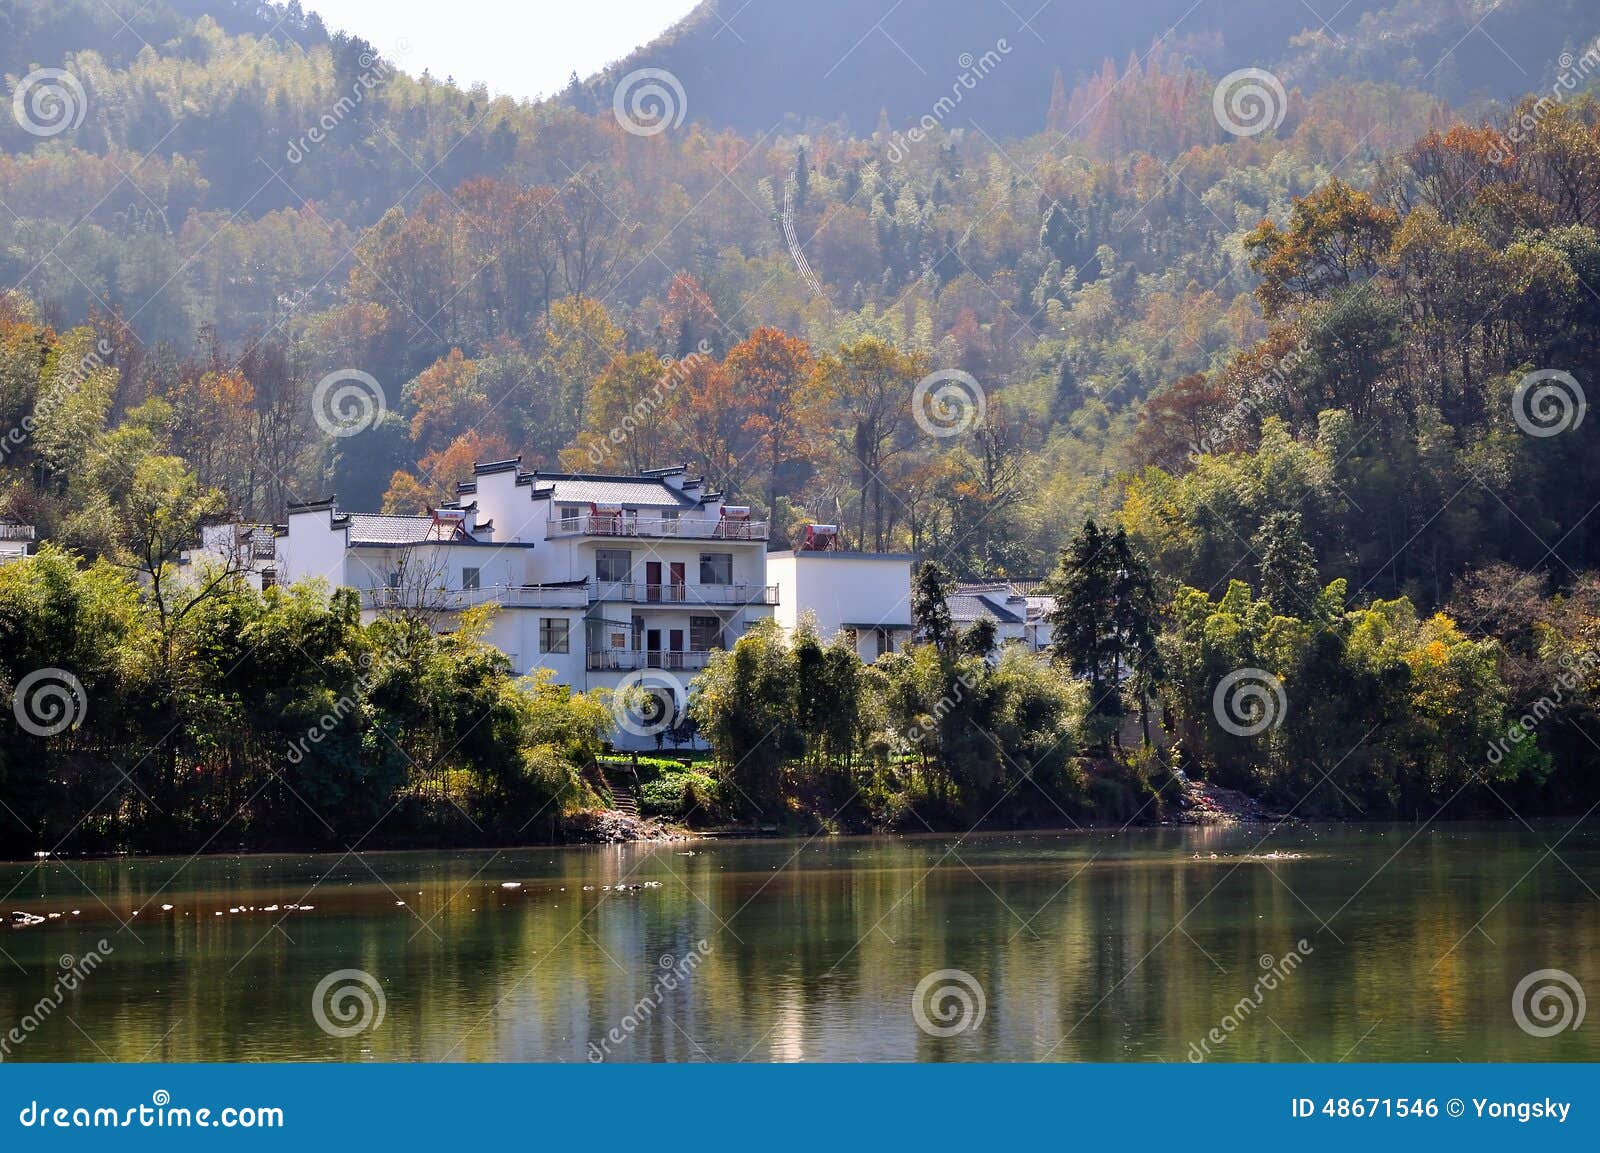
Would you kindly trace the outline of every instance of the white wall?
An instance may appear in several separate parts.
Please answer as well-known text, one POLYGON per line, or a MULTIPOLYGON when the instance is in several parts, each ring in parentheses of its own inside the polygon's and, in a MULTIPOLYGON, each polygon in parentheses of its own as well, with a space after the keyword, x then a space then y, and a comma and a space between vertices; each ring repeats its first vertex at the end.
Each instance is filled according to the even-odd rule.
MULTIPOLYGON (((899 554, 803 553, 774 553, 767 558, 769 581, 779 587, 779 603, 774 616, 786 630, 792 631, 806 612, 814 615, 821 638, 827 642, 845 625, 910 624, 912 559, 899 554)), ((858 639, 858 654, 869 661, 877 656, 874 640, 864 629, 858 639)), ((896 638, 896 645, 903 643, 904 634, 896 638)))
POLYGON ((280 583, 287 584, 305 580, 320 579, 335 587, 347 584, 345 530, 332 528, 332 513, 325 508, 302 512, 292 511, 288 518, 288 533, 276 539, 280 583))

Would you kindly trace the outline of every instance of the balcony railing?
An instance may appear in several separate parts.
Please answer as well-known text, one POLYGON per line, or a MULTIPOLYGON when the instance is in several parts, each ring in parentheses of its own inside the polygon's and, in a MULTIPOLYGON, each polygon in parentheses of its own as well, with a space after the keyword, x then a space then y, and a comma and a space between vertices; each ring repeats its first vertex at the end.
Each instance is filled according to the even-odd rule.
POLYGON ((597 600, 627 602, 625 603, 697 606, 734 606, 757 605, 774 606, 778 604, 778 586, 753 586, 741 584, 716 585, 700 584, 601 582, 597 584, 597 600))
POLYGON ((619 514, 583 514, 552 521, 546 533, 546 539, 575 536, 765 542, 769 537, 769 522, 689 517, 668 517, 623 513, 619 514))
POLYGON ((0 523, 0 540, 15 541, 35 541, 35 527, 31 525, 12 524, 0 523))
POLYGON ((587 657, 587 667, 589 671, 630 671, 644 669, 660 669, 674 671, 698 671, 707 667, 712 651, 659 651, 601 650, 590 652, 587 657))
POLYGON ((568 587, 546 588, 531 586, 485 586, 478 589, 413 589, 380 587, 361 590, 363 606, 374 609, 414 609, 422 611, 455 611, 484 604, 496 604, 506 607, 537 608, 585 608, 589 602, 589 589, 581 585, 568 587))

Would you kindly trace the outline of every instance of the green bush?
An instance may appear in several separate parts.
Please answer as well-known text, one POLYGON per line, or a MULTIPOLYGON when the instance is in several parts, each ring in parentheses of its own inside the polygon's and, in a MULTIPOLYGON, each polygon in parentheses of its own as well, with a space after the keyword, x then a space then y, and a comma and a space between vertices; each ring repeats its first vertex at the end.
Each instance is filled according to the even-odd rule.
POLYGON ((716 794, 716 781, 704 773, 679 769, 675 771, 663 771, 654 779, 646 781, 641 786, 640 808, 642 813, 680 819, 697 809, 704 811, 713 805, 716 794))

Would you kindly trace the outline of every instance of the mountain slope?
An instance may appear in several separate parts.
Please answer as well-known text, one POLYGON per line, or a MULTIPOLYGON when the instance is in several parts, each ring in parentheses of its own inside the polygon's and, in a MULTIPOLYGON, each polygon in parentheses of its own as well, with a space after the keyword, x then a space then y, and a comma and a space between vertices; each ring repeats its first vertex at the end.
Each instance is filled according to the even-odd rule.
POLYGON ((639 68, 665 68, 682 82, 690 119, 749 132, 842 120, 857 135, 873 130, 883 109, 892 127, 902 130, 958 91, 974 60, 994 51, 1001 61, 960 93, 959 127, 976 127, 997 139, 1027 135, 1043 128, 1057 72, 1069 88, 1111 60, 1119 65, 1160 42, 1162 50, 1218 75, 1243 67, 1271 67, 1289 84, 1318 85, 1339 77, 1406 83, 1454 102, 1477 96, 1504 98, 1541 86, 1562 51, 1572 47, 1591 23, 1575 0, 1352 0, 1347 4, 1236 0, 1224 4, 1176 0, 1128 0, 1115 6, 1074 0, 1016 3, 1011 0, 818 0, 802 6, 779 0, 707 0, 665 36, 608 69, 573 97, 593 108, 609 103, 618 80, 639 68))

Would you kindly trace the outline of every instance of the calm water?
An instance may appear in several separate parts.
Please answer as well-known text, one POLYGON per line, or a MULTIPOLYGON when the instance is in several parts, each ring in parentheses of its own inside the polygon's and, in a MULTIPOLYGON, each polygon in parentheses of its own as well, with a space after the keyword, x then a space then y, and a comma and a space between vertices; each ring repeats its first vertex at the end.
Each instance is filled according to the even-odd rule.
POLYGON ((104 937, 112 952, 5 1056, 6 1060, 585 1060, 597 1044, 618 1060, 1181 1060, 1216 1027, 1215 1060, 1600 1060, 1600 1020, 1544 1039, 1525 1034, 1512 1015, 1513 989, 1531 970, 1560 969, 1600 994, 1600 835, 1558 826, 1399 826, 1226 830, 742 842, 483 852, 102 861, 0 866, 0 909, 66 914, 31 928, 0 928, 0 1036, 56 987, 61 956, 84 957, 104 937), (328 1035, 311 1011, 317 983, 334 970, 362 970, 382 985, 383 1020, 347 1039, 328 1035), (922 1030, 911 1007, 918 982, 937 970, 962 970, 982 989, 984 1016, 973 1028, 942 1038, 922 1030), (1303 937, 1310 951, 1269 990, 1258 987, 1267 963, 1279 970, 1303 937), (1261 1002, 1233 1029, 1223 1023, 1237 1002, 1254 994, 1261 1002), (615 892, 619 882, 660 886, 615 892))

